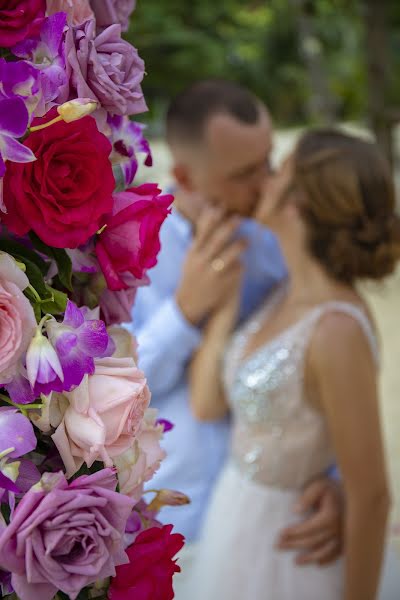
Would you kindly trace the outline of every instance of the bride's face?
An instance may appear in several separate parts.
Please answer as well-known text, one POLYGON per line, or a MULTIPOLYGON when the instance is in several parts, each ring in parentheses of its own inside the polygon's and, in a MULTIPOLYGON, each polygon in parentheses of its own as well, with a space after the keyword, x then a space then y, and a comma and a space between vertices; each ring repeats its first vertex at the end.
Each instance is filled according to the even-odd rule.
POLYGON ((285 229, 287 222, 289 209, 293 204, 291 188, 292 188, 292 161, 290 155, 275 173, 269 175, 265 182, 261 199, 257 208, 255 215, 256 220, 265 225, 278 234, 285 229))
POLYGON ((255 214, 255 218, 262 224, 266 226, 276 234, 283 246, 294 245, 303 248, 305 244, 305 227, 299 211, 296 199, 296 193, 293 186, 293 160, 290 155, 275 173, 268 176, 266 180, 261 200, 255 214))

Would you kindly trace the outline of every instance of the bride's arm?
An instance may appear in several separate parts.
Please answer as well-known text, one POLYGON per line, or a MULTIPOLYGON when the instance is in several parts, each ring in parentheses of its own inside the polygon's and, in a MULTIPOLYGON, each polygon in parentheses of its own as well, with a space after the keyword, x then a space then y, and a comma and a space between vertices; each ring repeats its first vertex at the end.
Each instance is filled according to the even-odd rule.
POLYGON ((348 316, 341 314, 330 314, 320 323, 311 344, 308 365, 311 381, 317 382, 317 396, 326 415, 343 481, 346 505, 345 526, 345 565, 346 569, 345 600, 375 600, 377 592, 384 546, 386 522, 390 504, 380 423, 376 368, 368 342, 358 323, 348 316))
POLYGON ((190 399, 192 412, 199 421, 211 421, 218 420, 224 417, 228 411, 228 406, 226 401, 222 384, 222 364, 225 348, 236 322, 239 303, 239 284, 237 284, 235 291, 221 308, 211 315, 206 325, 202 342, 190 365, 190 399))

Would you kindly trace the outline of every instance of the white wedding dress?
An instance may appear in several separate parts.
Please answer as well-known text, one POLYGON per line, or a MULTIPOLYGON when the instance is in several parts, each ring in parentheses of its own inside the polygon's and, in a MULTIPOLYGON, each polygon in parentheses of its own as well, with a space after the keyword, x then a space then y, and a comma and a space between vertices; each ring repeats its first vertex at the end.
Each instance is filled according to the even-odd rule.
MULTIPOLYGON (((255 333, 284 292, 280 288, 256 315, 235 335, 226 355, 224 376, 226 391, 233 415, 232 445, 229 460, 216 487, 202 537, 187 600, 343 600, 344 573, 342 559, 326 567, 311 566, 301 567, 295 566, 293 553, 275 550, 275 545, 279 531, 296 521, 293 509, 300 490, 313 478, 326 472, 336 460, 324 416, 309 405, 304 394, 303 378, 306 350, 315 327, 322 315, 332 311, 346 313, 356 319, 366 336, 377 361, 378 357, 377 342, 370 323, 363 311, 355 305, 341 302, 331 302, 316 307, 298 322, 245 358, 243 353, 249 337, 255 333)), ((400 600, 400 586, 397 595, 384 600, 400 600)))

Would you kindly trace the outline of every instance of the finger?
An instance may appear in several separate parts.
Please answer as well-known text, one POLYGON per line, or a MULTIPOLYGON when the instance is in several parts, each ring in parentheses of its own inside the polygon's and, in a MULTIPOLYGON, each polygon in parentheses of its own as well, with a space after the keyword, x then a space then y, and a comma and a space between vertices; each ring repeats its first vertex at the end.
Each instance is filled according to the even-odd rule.
POLYGON ((304 521, 300 523, 287 528, 281 533, 280 539, 285 540, 291 540, 317 534, 322 531, 334 532, 338 527, 338 523, 336 519, 332 519, 331 513, 327 511, 320 511, 304 521))
POLYGON ((297 501, 294 508, 295 512, 299 514, 304 513, 314 508, 319 504, 323 497, 326 491, 326 478, 322 479, 319 479, 312 482, 306 487, 297 501))
POLYGON ((294 549, 301 550, 305 550, 309 551, 325 545, 337 539, 337 536, 331 531, 324 530, 324 531, 302 537, 293 538, 282 540, 278 543, 278 548, 282 550, 289 550, 294 549))
POLYGON ((217 207, 208 207, 201 213, 196 227, 194 245, 198 248, 206 247, 210 238, 214 233, 215 229, 221 225, 224 217, 224 211, 217 207))
POLYGON ((237 270, 241 270, 241 265, 240 258, 247 246, 246 240, 240 239, 233 242, 220 254, 219 258, 223 261, 224 267, 222 273, 224 275, 228 274, 228 273, 232 267, 237 270))
POLYGON ((229 218, 226 222, 219 225, 208 238, 205 249, 207 257, 211 260, 219 256, 228 245, 232 243, 233 236, 237 230, 239 223, 239 219, 235 218, 229 218))
POLYGON ((297 565, 305 565, 314 564, 325 565, 330 563, 337 559, 341 554, 341 545, 337 542, 332 542, 328 544, 313 551, 300 554, 296 557, 295 561, 297 565))

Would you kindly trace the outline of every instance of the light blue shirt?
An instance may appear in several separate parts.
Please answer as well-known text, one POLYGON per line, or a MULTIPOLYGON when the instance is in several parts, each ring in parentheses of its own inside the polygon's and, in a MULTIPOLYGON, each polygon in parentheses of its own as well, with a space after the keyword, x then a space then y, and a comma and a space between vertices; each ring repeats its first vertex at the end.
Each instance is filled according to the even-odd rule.
MULTIPOLYGON (((161 230, 161 240, 162 246, 157 265, 150 273, 151 285, 138 290, 131 328, 137 337, 139 346, 139 367, 145 372, 152 395, 151 405, 159 409, 159 417, 174 422, 174 430, 165 434, 163 445, 167 452, 167 457, 151 482, 151 489, 165 488, 182 491, 191 498, 191 504, 183 507, 166 507, 161 511, 160 518, 164 523, 173 523, 176 530, 184 534, 188 542, 196 541, 213 486, 225 459, 229 442, 229 419, 208 423, 197 422, 190 412, 187 366, 202 337, 202 332, 187 322, 176 304, 174 296, 181 277, 182 266, 192 240, 191 225, 176 211, 168 217, 161 230)), ((275 284, 287 276, 285 266, 276 238, 270 232, 253 221, 247 220, 240 226, 240 234, 248 240, 249 245, 244 256, 245 272, 240 315, 240 321, 249 316, 261 303, 275 284)))

